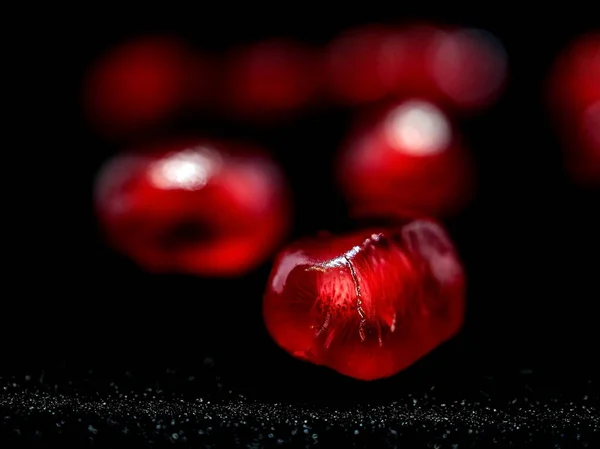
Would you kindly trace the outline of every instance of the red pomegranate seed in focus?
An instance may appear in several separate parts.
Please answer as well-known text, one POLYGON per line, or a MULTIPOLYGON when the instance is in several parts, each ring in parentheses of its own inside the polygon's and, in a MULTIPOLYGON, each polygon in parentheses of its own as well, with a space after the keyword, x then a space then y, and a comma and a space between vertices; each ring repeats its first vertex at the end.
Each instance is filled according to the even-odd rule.
POLYGON ((98 175, 95 200, 98 217, 110 243, 147 270, 154 272, 179 272, 207 276, 235 276, 243 274, 264 261, 282 241, 290 223, 290 201, 288 188, 280 168, 261 150, 235 144, 191 140, 172 143, 120 154, 106 164, 98 175))
POLYGON ((225 107, 235 114, 252 118, 277 117, 282 113, 294 112, 305 107, 314 101, 319 87, 315 57, 310 49, 295 42, 281 39, 273 39, 260 42, 232 52, 227 58, 223 92, 225 107))
POLYGON ((454 248, 446 233, 439 224, 428 220, 406 220, 395 228, 370 229, 339 236, 323 236, 300 240, 287 247, 276 258, 264 297, 263 312, 267 330, 278 345, 297 358, 328 367, 355 379, 370 380, 391 376, 407 367, 458 332, 463 322, 465 303, 465 282, 463 270, 454 248))
POLYGON ((447 216, 459 212, 469 199, 474 177, 470 160, 466 151, 461 147, 457 134, 446 115, 434 105, 425 101, 414 99, 394 105, 374 120, 364 122, 350 137, 346 146, 341 150, 337 164, 337 175, 341 188, 349 203, 353 215, 365 217, 390 217, 401 216, 408 212, 439 217, 447 216))
POLYGON ((190 85, 190 65, 194 57, 192 51, 181 41, 175 37, 167 36, 149 36, 130 41, 116 48, 99 61, 92 69, 84 87, 84 102, 91 121, 103 132, 111 136, 134 132, 156 124, 169 117, 186 103, 190 85))

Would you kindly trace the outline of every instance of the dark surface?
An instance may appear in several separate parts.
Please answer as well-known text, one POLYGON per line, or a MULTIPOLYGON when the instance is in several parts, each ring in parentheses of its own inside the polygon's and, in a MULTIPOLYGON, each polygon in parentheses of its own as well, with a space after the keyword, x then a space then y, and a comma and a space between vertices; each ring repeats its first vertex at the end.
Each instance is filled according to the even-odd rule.
POLYGON ((91 371, 80 374, 76 381, 60 381, 46 371, 2 380, 0 399, 0 443, 10 447, 114 447, 115 443, 129 447, 299 447, 396 447, 459 448, 515 447, 548 448, 595 447, 600 442, 599 383, 584 378, 570 379, 579 385, 551 382, 529 370, 497 377, 473 377, 469 389, 457 390, 451 383, 413 385, 410 393, 390 393, 387 400, 356 403, 349 394, 346 401, 294 403, 275 401, 257 401, 232 392, 220 380, 217 363, 209 359, 191 375, 168 369, 152 381, 129 371, 106 380, 91 371))
MULTIPOLYGON (((441 10, 429 5, 379 8, 373 4, 327 17, 303 4, 286 4, 286 12, 255 8, 251 14, 229 10, 173 11, 144 9, 133 14, 94 7, 73 22, 55 12, 42 27, 27 28, 39 38, 16 66, 27 86, 15 90, 24 97, 12 111, 18 143, 11 150, 21 161, 7 170, 14 188, 6 196, 19 199, 6 221, 18 231, 6 234, 6 245, 17 240, 18 253, 5 255, 10 264, 0 326, 3 348, 0 400, 3 448, 35 443, 42 447, 111 447, 128 442, 131 448, 159 444, 276 446, 279 439, 324 446, 455 447, 582 447, 598 433, 597 344, 597 255, 600 251, 599 192, 578 187, 564 170, 558 140, 545 105, 543 82, 555 57, 571 38, 600 25, 596 15, 572 5, 528 15, 519 8, 486 5, 487 12, 451 7, 441 10), (144 32, 177 31, 200 47, 215 51, 264 37, 288 35, 320 45, 348 26, 383 20, 391 22, 421 17, 488 29, 502 40, 509 54, 510 74, 508 89, 496 105, 476 116, 455 118, 478 165, 479 186, 470 208, 447 224, 465 264, 469 283, 467 323, 461 335, 395 378, 364 384, 295 360, 273 345, 262 325, 260 302, 270 262, 235 282, 179 276, 149 276, 104 245, 96 227, 91 200, 92 180, 102 161, 127 145, 102 139, 86 125, 80 109, 79 87, 88 65, 105 50, 129 36, 144 32)), ((154 131, 160 135, 191 129, 203 134, 249 139, 266 147, 285 168, 295 192, 297 218, 291 239, 321 229, 340 230, 351 226, 331 177, 334 152, 344 136, 353 111, 332 110, 299 117, 296 121, 263 128, 194 116, 154 131)))

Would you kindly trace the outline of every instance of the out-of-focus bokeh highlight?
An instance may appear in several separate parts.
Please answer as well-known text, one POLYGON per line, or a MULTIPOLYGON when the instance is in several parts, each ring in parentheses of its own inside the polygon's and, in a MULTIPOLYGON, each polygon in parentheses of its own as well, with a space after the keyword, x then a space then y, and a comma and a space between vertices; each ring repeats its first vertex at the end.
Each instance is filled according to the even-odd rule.
POLYGON ((412 99, 389 106, 375 118, 366 117, 357 123, 356 128, 350 135, 346 145, 340 152, 338 164, 338 180, 355 216, 385 218, 401 217, 407 213, 438 217, 445 217, 458 212, 470 198, 474 178, 468 152, 463 148, 458 132, 448 116, 434 104, 421 99, 412 99))

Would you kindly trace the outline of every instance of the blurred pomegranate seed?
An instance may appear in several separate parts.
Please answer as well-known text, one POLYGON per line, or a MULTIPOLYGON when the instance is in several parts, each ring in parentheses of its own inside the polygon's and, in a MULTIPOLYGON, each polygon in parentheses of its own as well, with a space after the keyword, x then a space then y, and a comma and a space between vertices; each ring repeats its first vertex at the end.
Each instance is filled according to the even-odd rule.
POLYGON ((228 55, 225 66, 224 92, 223 92, 225 108, 236 115, 248 118, 277 118, 283 113, 293 113, 306 107, 315 101, 319 87, 315 57, 311 49, 305 47, 298 43, 281 39, 274 39, 239 48, 228 55))
POLYGON ((245 145, 197 140, 174 142, 122 153, 111 159, 99 173, 96 188, 96 208, 101 225, 110 243, 144 268, 153 272, 179 272, 207 276, 239 276, 265 261, 282 241, 288 229, 291 211, 289 192, 282 170, 262 151, 245 145))
POLYGON ((136 39, 119 46, 101 58, 91 70, 84 86, 84 102, 90 119, 100 131, 111 136, 137 132, 166 120, 186 103, 189 94, 191 78, 190 65, 194 59, 194 53, 178 38, 170 36, 150 36, 136 39))
POLYGON ((372 25, 353 29, 341 34, 329 44, 324 53, 323 69, 326 83, 334 99, 344 104, 356 105, 392 97, 403 98, 416 96, 443 104, 450 108, 461 110, 475 110, 491 104, 498 96, 504 85, 507 73, 506 52, 498 40, 488 32, 473 29, 444 27, 427 24, 414 24, 396 28, 382 25, 372 25))
POLYGON ((443 217, 459 212, 470 198, 474 177, 470 159, 448 117, 433 104, 419 99, 396 103, 384 111, 359 123, 340 152, 337 163, 337 177, 342 190, 348 200, 352 214, 361 217, 396 217, 409 212, 438 217, 443 217))
POLYGON ((565 158, 568 169, 577 182, 587 185, 600 185, 600 139, 598 135, 600 127, 600 32, 584 35, 575 40, 559 55, 549 78, 549 98, 555 119, 558 124, 565 151, 565 158))

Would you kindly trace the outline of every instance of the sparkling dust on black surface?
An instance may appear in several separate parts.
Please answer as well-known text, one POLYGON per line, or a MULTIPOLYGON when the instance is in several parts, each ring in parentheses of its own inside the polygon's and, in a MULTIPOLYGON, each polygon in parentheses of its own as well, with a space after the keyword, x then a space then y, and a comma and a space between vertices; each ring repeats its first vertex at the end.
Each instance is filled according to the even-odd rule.
MULTIPOLYGON (((48 373, 41 372, 1 379, 0 398, 1 447, 163 447, 175 445, 187 447, 391 447, 459 448, 464 447, 544 447, 552 448, 596 447, 600 434, 599 398, 596 384, 591 380, 585 381, 568 395, 552 391, 528 369, 505 379, 484 378, 473 384, 473 390, 462 398, 449 388, 432 385, 425 389, 384 402, 352 404, 348 402, 328 405, 256 401, 227 389, 219 383, 219 377, 193 376, 168 369, 159 382, 142 381, 129 371, 111 381, 91 372, 77 381, 63 380, 55 382, 48 373)), ((204 369, 213 370, 214 360, 206 359, 204 369)))

